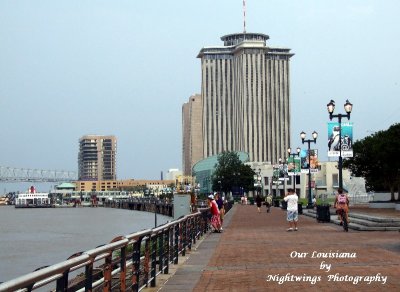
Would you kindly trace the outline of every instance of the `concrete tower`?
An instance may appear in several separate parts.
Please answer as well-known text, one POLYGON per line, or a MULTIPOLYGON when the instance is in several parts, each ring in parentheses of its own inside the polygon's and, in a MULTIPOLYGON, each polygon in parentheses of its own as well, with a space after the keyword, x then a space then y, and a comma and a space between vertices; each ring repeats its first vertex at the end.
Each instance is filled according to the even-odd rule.
POLYGON ((275 162, 286 156, 286 150, 290 145, 290 99, 289 60, 293 55, 288 48, 268 47, 266 41, 270 38, 266 35, 257 33, 240 33, 222 36, 223 46, 203 47, 197 57, 201 59, 202 80, 201 91, 203 119, 202 133, 204 158, 221 153, 223 151, 243 151, 249 153, 250 161, 266 161, 275 162))

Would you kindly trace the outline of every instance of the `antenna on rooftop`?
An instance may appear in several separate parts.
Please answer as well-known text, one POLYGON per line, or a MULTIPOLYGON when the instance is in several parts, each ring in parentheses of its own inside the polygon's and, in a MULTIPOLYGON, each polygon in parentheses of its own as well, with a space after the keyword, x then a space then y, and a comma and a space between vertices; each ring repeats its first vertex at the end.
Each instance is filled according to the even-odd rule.
POLYGON ((246 0, 243 0, 243 32, 245 35, 246 31, 246 0))

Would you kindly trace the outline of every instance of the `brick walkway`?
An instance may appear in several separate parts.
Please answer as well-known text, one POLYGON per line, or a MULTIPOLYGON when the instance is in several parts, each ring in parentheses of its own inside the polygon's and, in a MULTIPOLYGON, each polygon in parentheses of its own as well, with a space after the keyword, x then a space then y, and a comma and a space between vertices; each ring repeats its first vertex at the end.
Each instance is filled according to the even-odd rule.
POLYGON ((236 205, 227 215, 224 224, 225 233, 219 234, 209 234, 196 250, 192 250, 187 260, 178 267, 175 273, 159 290, 165 291, 284 291, 298 289, 307 289, 307 291, 383 291, 400 291, 400 232, 368 232, 350 231, 346 234, 341 227, 330 223, 317 223, 315 219, 300 215, 299 231, 287 232, 286 212, 278 208, 272 208, 272 213, 266 213, 265 206, 259 214, 254 206, 236 205), (317 258, 325 253, 337 253, 349 253, 356 258, 350 258, 317 258), (292 279, 292 275, 303 278, 300 280, 292 279), (334 281, 340 277, 344 277, 342 281, 334 281), (330 265, 330 270, 321 267, 330 265), (283 283, 279 284, 280 279, 283 283))

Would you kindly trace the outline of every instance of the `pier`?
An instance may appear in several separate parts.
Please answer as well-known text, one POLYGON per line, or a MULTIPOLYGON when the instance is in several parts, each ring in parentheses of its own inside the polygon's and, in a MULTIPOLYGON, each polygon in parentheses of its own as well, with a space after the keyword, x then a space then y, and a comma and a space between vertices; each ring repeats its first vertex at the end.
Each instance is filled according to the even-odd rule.
POLYGON ((169 203, 165 201, 158 200, 144 199, 125 199, 121 200, 117 200, 105 201, 101 206, 112 208, 117 208, 130 210, 143 211, 161 214, 166 216, 173 217, 173 204, 169 203))

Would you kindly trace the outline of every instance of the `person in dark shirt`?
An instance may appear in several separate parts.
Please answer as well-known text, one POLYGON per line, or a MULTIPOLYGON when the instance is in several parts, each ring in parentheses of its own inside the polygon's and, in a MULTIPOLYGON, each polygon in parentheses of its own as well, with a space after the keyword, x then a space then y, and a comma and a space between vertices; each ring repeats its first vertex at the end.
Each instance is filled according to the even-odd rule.
POLYGON ((262 212, 261 211, 262 200, 260 195, 258 194, 257 193, 256 199, 255 199, 257 207, 258 213, 262 212))
MULTIPOLYGON (((216 198, 216 203, 217 203, 220 214, 220 215, 221 227, 223 223, 225 212, 224 205, 224 201, 221 195, 220 194, 216 194, 215 200, 216 198)), ((221 228, 220 230, 222 230, 222 226, 221 228)))

